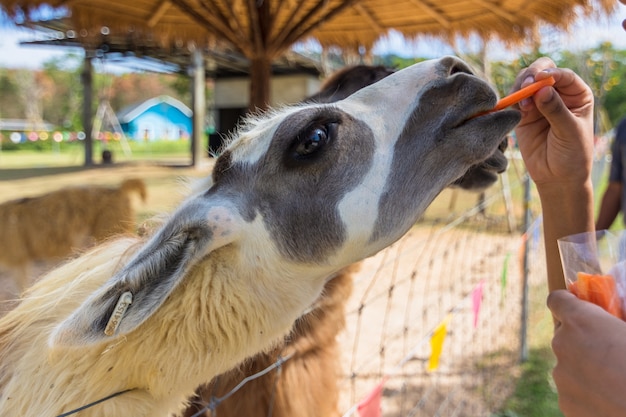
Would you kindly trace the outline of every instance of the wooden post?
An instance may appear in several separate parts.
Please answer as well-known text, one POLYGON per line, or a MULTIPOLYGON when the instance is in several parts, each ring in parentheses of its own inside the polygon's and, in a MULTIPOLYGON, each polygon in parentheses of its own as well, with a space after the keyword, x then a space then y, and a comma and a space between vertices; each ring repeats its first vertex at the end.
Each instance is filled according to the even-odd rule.
POLYGON ((271 59, 264 55, 257 55, 251 59, 250 76, 250 101, 249 110, 253 112, 260 110, 265 110, 269 107, 270 99, 271 59))
POLYGON ((84 151, 85 153, 84 166, 93 166, 93 150, 92 127, 92 112, 93 90, 93 74, 92 57, 89 52, 85 49, 85 56, 81 78, 83 89, 83 107, 82 116, 83 128, 85 136, 84 141, 84 151))
POLYGON ((206 97, 205 93, 206 81, 204 59, 202 51, 197 47, 192 54, 192 77, 193 81, 192 94, 192 103, 193 111, 191 144, 192 166, 198 168, 204 152, 207 151, 208 143, 204 144, 205 133, 206 97))

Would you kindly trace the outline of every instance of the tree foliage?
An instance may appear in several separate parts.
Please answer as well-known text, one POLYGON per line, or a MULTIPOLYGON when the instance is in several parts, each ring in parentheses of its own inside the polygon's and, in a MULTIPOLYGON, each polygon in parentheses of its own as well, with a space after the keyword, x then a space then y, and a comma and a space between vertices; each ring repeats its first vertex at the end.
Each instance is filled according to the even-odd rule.
MULTIPOLYGON (((58 129, 77 131, 82 130, 83 87, 81 83, 81 74, 83 70, 82 56, 68 54, 60 58, 54 58, 44 63, 42 69, 36 70, 0 68, 0 118, 9 119, 25 119, 33 121, 44 121, 54 124, 58 129)), ((114 111, 121 111, 125 106, 133 105, 151 98, 167 94, 191 106, 190 82, 185 76, 150 73, 135 73, 113 74, 95 71, 93 79, 93 98, 92 109, 94 116, 101 100, 109 100, 114 111)))
MULTIPOLYGON (((596 117, 596 133, 603 134, 617 124, 622 117, 626 117, 626 51, 616 49, 609 41, 592 48, 576 52, 564 51, 555 56, 550 56, 559 67, 569 68, 578 74, 591 88, 594 93, 596 117)), ((544 54, 536 50, 531 53, 523 55, 511 62, 500 62, 494 63, 492 71, 492 78, 501 95, 507 94, 513 85, 516 74, 522 69, 544 54)))

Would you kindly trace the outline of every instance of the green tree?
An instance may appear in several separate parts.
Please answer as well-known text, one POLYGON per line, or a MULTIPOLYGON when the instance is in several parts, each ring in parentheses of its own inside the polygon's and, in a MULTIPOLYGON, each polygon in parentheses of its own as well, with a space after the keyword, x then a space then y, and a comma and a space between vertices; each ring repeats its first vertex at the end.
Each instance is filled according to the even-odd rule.
POLYGON ((626 52, 616 50, 611 42, 605 42, 596 47, 578 52, 563 51, 561 58, 557 62, 558 66, 570 68, 579 74, 591 88, 594 94, 595 101, 596 123, 596 133, 603 134, 618 122, 621 117, 626 116, 626 103, 619 103, 619 101, 626 102, 626 97, 624 93, 624 78, 626 74, 624 67, 626 63, 626 52), (607 99, 611 95, 612 108, 607 107, 607 99), (619 89, 611 94, 614 89, 621 85, 619 89))
POLYGON ((19 87, 15 78, 15 70, 0 68, 0 118, 22 118, 24 113, 24 109, 18 97, 19 91, 19 87))
POLYGON ((47 61, 43 65, 43 74, 51 86, 44 97, 43 108, 44 119, 63 129, 74 130, 80 130, 82 127, 81 114, 83 90, 80 74, 82 70, 82 57, 76 54, 71 53, 59 58, 53 58, 47 61))

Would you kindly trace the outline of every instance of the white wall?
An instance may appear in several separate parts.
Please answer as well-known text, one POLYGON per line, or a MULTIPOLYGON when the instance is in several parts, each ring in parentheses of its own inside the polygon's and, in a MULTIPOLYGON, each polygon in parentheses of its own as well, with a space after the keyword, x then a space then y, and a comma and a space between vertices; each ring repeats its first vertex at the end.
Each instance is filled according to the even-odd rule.
MULTIPOLYGON (((286 104, 293 104, 318 91, 321 82, 317 77, 310 75, 286 75, 284 76, 273 76, 270 83, 270 105, 274 107, 286 104)), ((219 79, 215 81, 214 90, 214 106, 216 109, 225 108, 248 108, 250 81, 246 78, 237 78, 235 79, 219 79)))

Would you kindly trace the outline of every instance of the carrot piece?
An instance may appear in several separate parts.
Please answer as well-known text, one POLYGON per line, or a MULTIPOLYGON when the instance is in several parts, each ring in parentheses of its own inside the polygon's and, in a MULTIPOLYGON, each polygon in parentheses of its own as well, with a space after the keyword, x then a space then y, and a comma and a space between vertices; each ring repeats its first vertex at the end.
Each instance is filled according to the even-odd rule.
POLYGON ((591 274, 582 272, 578 272, 576 281, 569 284, 568 289, 580 299, 591 302, 601 307, 611 314, 619 318, 624 318, 622 310, 621 303, 617 290, 615 279, 610 275, 591 274))
POLYGON ((526 98, 530 97, 542 88, 547 86, 551 86, 555 84, 555 80, 553 76, 535 82, 511 94, 500 99, 494 108, 485 112, 478 113, 475 117, 493 112, 498 111, 517 103, 526 98))
POLYGON ((501 110, 514 104, 519 102, 524 99, 530 97, 542 88, 547 86, 551 86, 555 84, 555 79, 551 76, 547 78, 537 81, 499 100, 493 110, 494 111, 501 110))

